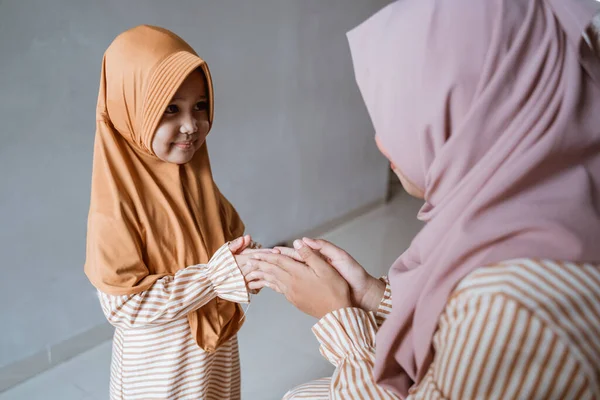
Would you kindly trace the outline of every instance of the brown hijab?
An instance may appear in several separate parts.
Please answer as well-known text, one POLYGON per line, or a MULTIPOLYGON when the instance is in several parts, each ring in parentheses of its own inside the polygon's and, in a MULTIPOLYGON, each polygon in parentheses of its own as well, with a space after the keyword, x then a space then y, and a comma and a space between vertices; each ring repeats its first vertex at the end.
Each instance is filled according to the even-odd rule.
MULTIPOLYGON (((191 265, 207 263, 216 250, 226 242, 244 234, 244 226, 236 211, 220 192, 213 181, 206 144, 201 147, 190 162, 181 166, 162 161, 153 153, 151 145, 154 133, 166 107, 181 84, 192 71, 200 69, 206 77, 209 102, 209 117, 212 125, 214 110, 212 81, 207 65, 186 42, 171 32, 158 27, 138 26, 119 35, 104 54, 96 115, 96 132, 93 165, 91 203, 88 222, 86 274, 94 286, 104 293, 115 295, 131 295, 147 290, 158 280, 191 265)), ((241 308, 235 304, 218 298, 188 315, 191 332, 198 345, 207 351, 212 351, 235 334, 241 326, 241 308)))

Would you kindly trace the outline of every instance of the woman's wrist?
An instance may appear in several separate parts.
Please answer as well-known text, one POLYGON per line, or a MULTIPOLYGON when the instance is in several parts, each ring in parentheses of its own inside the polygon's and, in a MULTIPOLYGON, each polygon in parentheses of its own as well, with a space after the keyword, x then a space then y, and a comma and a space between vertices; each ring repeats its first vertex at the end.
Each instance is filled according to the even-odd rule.
POLYGON ((366 289, 362 297, 359 302, 359 307, 367 311, 376 312, 380 304, 385 292, 386 284, 381 280, 369 275, 368 281, 366 285, 366 289))

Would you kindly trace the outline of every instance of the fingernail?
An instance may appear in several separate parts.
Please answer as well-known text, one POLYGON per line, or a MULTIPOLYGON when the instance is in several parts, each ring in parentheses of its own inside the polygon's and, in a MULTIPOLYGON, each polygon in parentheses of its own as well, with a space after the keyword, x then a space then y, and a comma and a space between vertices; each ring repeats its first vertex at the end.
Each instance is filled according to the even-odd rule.
POLYGON ((299 249, 303 247, 303 243, 299 240, 295 240, 293 244, 295 249, 299 249))

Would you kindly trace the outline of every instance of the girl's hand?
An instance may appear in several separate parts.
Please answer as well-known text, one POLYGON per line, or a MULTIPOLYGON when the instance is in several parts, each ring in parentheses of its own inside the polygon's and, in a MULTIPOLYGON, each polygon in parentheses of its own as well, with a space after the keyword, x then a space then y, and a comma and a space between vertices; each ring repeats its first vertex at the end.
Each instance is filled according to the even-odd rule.
POLYGON ((250 235, 246 235, 231 242, 229 245, 230 250, 234 256, 237 263, 240 268, 246 264, 250 259, 253 254, 264 253, 269 253, 273 250, 269 249, 255 248, 250 248, 254 243, 250 235))
POLYGON ((229 247, 234 257, 239 268, 241 268, 249 262, 251 256, 254 252, 261 251, 266 251, 264 250, 256 250, 248 249, 252 242, 252 239, 250 235, 246 235, 235 240, 230 243, 229 247))
MULTIPOLYGON (((252 255, 262 253, 269 253, 273 250, 269 249, 262 249, 260 245, 256 246, 255 242, 253 242, 250 235, 246 235, 233 241, 229 244, 229 248, 233 255, 239 268, 242 269, 242 267, 246 266, 252 255)), ((252 290, 248 289, 251 294, 258 294, 260 290, 252 290)))
POLYGON ((252 242, 252 239, 250 235, 245 235, 243 236, 238 238, 234 240, 229 243, 229 247, 230 251, 234 254, 236 254, 240 253, 250 246, 252 242))

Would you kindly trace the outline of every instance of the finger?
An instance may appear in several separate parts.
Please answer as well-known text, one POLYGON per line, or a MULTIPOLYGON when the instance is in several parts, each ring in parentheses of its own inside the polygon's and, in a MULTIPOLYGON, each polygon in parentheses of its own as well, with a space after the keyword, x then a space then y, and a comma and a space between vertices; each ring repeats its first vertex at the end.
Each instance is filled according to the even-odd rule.
POLYGON ((322 258, 319 252, 306 245, 303 241, 299 240, 294 241, 294 246, 296 250, 304 262, 315 271, 320 271, 320 270, 333 268, 329 263, 322 258))
MULTIPOLYGON (((255 270, 259 271, 264 274, 263 278, 269 281, 274 281, 281 282, 285 284, 290 280, 290 274, 284 269, 275 264, 268 262, 254 259, 249 261, 249 262, 255 270), (270 279, 265 278, 269 275, 270 279)), ((252 274, 253 272, 249 273, 252 274)))
POLYGON ((249 234, 244 236, 241 236, 229 244, 229 248, 233 254, 238 253, 243 250, 249 246, 252 239, 249 234))
POLYGON ((320 250, 324 247, 327 247, 327 245, 331 245, 331 243, 325 240, 321 239, 316 239, 304 237, 302 240, 304 243, 310 247, 315 250, 320 250))
POLYGON ((251 235, 244 235, 243 238, 243 245, 241 249, 242 250, 246 249, 247 248, 251 245, 252 241, 252 239, 251 235))
POLYGON ((280 288, 275 284, 265 281, 254 281, 249 283, 248 284, 248 288, 253 291, 260 291, 261 289, 266 287, 271 289, 278 293, 283 294, 283 292, 281 288, 280 288))
POLYGON ((229 248, 231 252, 235 254, 236 253, 244 247, 245 239, 246 241, 245 237, 240 237, 229 243, 229 248))
POLYGON ((268 253, 270 254, 272 252, 271 249, 266 248, 256 249, 246 248, 239 254, 245 255, 249 255, 259 253, 268 253))
POLYGON ((302 262, 302 259, 296 250, 293 248, 279 246, 274 249, 277 249, 279 254, 281 254, 289 257, 292 258, 297 261, 302 262))
POLYGON ((305 244, 311 248, 320 252, 324 256, 330 259, 337 259, 349 256, 347 252, 335 245, 328 241, 321 239, 302 238, 302 240, 305 244))
POLYGON ((284 293, 288 285, 290 275, 280 268, 276 266, 260 261, 255 261, 251 262, 259 269, 250 273, 247 282, 247 286, 254 282, 268 282, 270 287, 274 286, 278 288, 280 293, 284 293))
POLYGON ((246 282, 248 282, 260 280, 265 280, 265 275, 267 274, 263 271, 259 270, 254 270, 250 272, 245 277, 246 282))
POLYGON ((235 254, 234 257, 235 260, 237 265, 241 268, 241 266, 246 265, 250 258, 250 255, 247 255, 235 254))
POLYGON ((247 281, 247 276, 253 271, 257 268, 249 263, 246 263, 240 267, 242 274, 247 281))
POLYGON ((275 281, 273 278, 265 274, 260 271, 255 271, 248 278, 246 281, 246 285, 250 294, 257 294, 265 287, 269 287, 274 290, 280 293, 284 293, 284 289, 285 287, 283 283, 275 281))
POLYGON ((307 263, 312 260, 319 258, 319 251, 310 247, 302 240, 295 240, 293 244, 295 250, 300 257, 303 262, 307 263))
POLYGON ((278 267, 283 270, 287 271, 289 273, 302 269, 306 268, 306 265, 301 262, 297 261, 290 257, 280 254, 264 254, 255 254, 250 257, 254 260, 260 260, 267 263, 278 267))
MULTIPOLYGON (((276 254, 283 254, 299 262, 304 262, 304 261, 296 249, 287 247, 277 247, 272 250, 277 250, 276 254)), ((320 254, 318 255, 327 261, 329 261, 329 258, 324 255, 320 254)))

